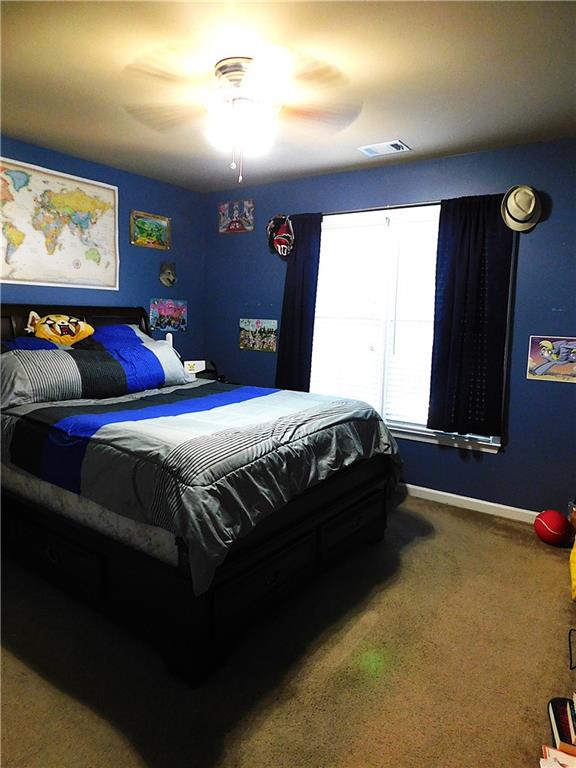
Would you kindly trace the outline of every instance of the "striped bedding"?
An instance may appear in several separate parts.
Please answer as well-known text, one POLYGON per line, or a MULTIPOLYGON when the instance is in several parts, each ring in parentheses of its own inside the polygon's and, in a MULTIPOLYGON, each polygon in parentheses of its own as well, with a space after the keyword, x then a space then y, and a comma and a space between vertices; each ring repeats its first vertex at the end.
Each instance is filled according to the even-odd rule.
POLYGON ((149 339, 144 343, 133 333, 135 343, 120 343, 107 345, 89 339, 81 346, 62 348, 52 343, 48 349, 36 345, 43 340, 27 339, 17 340, 18 346, 3 343, 2 366, 2 378, 0 384, 0 402, 3 408, 20 404, 84 398, 102 398, 142 391, 147 389, 185 383, 189 380, 178 357, 168 342, 149 339), (35 347, 29 346, 34 341, 35 347))
POLYGON ((5 409, 2 415, 2 462, 80 495, 118 514, 168 530, 188 542, 194 591, 199 594, 209 588, 215 570, 235 540, 247 534, 256 524, 302 492, 358 460, 384 453, 396 455, 396 444, 377 413, 365 403, 311 394, 203 381, 102 399, 83 399, 45 403, 28 403, 5 409))

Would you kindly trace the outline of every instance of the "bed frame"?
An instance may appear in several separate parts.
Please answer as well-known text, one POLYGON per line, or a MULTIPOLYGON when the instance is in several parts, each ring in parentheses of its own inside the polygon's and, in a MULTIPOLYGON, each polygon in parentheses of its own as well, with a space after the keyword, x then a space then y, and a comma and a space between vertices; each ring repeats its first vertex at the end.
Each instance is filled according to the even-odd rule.
MULTIPOLYGON (((353 465, 302 494, 273 515, 261 522, 250 534, 235 543, 224 563, 218 567, 210 590, 199 597, 193 595, 186 545, 177 538, 179 567, 173 567, 54 512, 4 492, 2 499, 3 546, 6 552, 109 615, 142 631, 165 655, 169 668, 194 685, 206 677, 218 662, 245 621, 276 603, 296 585, 304 583, 354 545, 382 540, 396 485, 395 465, 389 456, 379 456, 353 465)), ((7 340, 23 334, 31 308, 42 316, 56 311, 87 319, 94 326, 117 323, 133 323, 149 334, 148 318, 144 308, 4 304, 1 309, 1 337, 7 340)))

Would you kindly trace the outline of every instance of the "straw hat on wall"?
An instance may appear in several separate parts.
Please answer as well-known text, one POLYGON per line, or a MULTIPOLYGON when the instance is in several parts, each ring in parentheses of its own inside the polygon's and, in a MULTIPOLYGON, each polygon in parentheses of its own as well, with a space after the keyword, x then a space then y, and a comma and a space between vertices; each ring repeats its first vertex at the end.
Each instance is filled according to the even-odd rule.
POLYGON ((503 219, 507 226, 513 230, 521 232, 528 232, 534 227, 540 218, 541 214, 541 207, 539 199, 534 189, 528 186, 522 185, 511 187, 505 194, 501 204, 501 211, 503 219))

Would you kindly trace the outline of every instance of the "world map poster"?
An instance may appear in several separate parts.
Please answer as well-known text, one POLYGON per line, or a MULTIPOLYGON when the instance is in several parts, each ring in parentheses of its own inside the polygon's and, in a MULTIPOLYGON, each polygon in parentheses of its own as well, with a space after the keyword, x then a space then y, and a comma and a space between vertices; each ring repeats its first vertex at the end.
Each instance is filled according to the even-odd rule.
POLYGON ((0 281, 10 283, 118 290, 119 260, 117 230, 117 187, 69 175, 5 158, 0 158, 0 204, 2 212, 0 281))

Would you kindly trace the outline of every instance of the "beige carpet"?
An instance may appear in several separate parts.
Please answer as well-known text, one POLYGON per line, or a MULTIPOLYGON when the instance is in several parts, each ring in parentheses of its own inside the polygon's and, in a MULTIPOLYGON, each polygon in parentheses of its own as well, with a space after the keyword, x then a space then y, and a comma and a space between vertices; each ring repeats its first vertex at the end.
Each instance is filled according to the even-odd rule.
POLYGON ((569 596, 568 551, 549 547, 536 540, 530 526, 410 498, 394 516, 385 543, 353 554, 304 592, 290 598, 277 613, 247 632, 222 668, 202 689, 192 690, 166 674, 160 658, 145 645, 18 566, 9 563, 4 583, 3 729, 3 768, 88 768, 148 766, 163 768, 365 768, 537 766, 540 746, 550 738, 545 705, 551 696, 571 694, 576 678, 568 669, 567 632, 576 617, 569 596))

